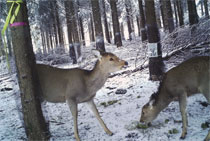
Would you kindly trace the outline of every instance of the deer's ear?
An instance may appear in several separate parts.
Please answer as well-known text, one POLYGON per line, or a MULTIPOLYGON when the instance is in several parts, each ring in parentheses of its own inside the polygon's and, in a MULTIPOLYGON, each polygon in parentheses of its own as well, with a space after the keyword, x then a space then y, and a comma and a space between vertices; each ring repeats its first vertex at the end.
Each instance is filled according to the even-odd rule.
POLYGON ((101 59, 102 55, 101 57, 101 52, 95 49, 93 49, 92 52, 96 58, 101 59))

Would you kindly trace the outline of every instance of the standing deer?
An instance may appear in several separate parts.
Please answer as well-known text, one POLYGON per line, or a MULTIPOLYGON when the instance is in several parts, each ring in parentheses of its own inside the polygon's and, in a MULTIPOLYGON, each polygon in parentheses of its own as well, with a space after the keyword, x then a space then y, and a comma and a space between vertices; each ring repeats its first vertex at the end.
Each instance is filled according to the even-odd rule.
MULTIPOLYGON (((187 103, 186 101, 188 96, 195 95, 193 94, 201 93, 205 96, 209 103, 210 101, 210 57, 208 56, 203 56, 199 57, 195 57, 188 60, 182 63, 176 67, 168 71, 165 75, 162 82, 161 82, 159 87, 158 92, 154 93, 150 98, 150 100, 147 104, 143 106, 141 114, 140 122, 144 122, 149 123, 155 119, 161 111, 169 105, 171 101, 178 100, 179 102, 179 106, 182 118, 182 122, 183 126, 182 133, 180 138, 183 139, 186 137, 187 131, 187 115, 185 110, 186 108, 187 103)), ((210 135, 207 137, 210 139, 210 135)))
POLYGON ((120 59, 112 53, 99 53, 96 54, 99 58, 93 70, 85 70, 77 68, 73 69, 62 69, 49 66, 45 65, 37 64, 37 68, 39 79, 43 93, 43 97, 46 101, 55 103, 62 102, 67 102, 73 117, 74 123, 74 134, 77 141, 81 140, 80 139, 78 133, 78 129, 77 118, 78 114, 77 105, 80 103, 86 102, 95 115, 101 125, 107 134, 111 135, 113 134, 107 127, 101 118, 95 105, 93 99, 95 96, 97 91, 103 86, 107 79, 110 73, 120 70, 123 67, 129 64, 125 61, 120 59))

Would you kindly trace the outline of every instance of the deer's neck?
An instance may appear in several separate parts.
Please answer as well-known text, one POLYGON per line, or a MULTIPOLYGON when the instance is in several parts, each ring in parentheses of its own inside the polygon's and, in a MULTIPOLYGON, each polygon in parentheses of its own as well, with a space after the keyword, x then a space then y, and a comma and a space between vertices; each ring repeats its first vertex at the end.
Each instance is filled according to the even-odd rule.
POLYGON ((154 106, 158 109, 159 112, 166 108, 170 103, 173 99, 170 97, 169 92, 168 94, 166 90, 164 87, 160 89, 159 90, 158 94, 155 100, 154 106))
POLYGON ((103 86, 107 79, 109 75, 109 72, 107 72, 106 73, 105 68, 102 67, 99 61, 98 61, 95 66, 94 68, 90 73, 89 78, 87 82, 88 87, 90 88, 90 92, 93 93, 95 93, 103 86))

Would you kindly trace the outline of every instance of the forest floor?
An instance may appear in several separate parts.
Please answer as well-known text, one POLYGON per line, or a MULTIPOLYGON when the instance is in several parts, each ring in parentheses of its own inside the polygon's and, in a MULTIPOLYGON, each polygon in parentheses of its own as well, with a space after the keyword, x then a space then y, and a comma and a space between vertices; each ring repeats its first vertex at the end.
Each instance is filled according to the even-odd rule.
MULTIPOLYGON (((181 117, 178 102, 173 102, 159 114, 159 116, 152 122, 152 126, 146 129, 138 129, 136 125, 138 124, 140 119, 141 109, 148 101, 151 94, 156 91, 159 84, 159 81, 154 82, 149 80, 149 71, 147 66, 148 62, 146 58, 146 46, 140 42, 139 38, 137 38, 133 41, 125 41, 123 47, 117 48, 110 44, 106 44, 106 48, 108 52, 112 52, 124 60, 128 61, 129 65, 127 68, 111 76, 102 88, 98 91, 94 100, 102 118, 108 127, 115 135, 111 136, 107 135, 91 112, 88 109, 85 104, 79 104, 78 124, 79 132, 82 141, 166 141, 173 140, 177 141, 181 135, 182 128, 181 117), (124 90, 125 94, 116 94, 120 90, 124 90), (141 67, 145 68, 138 71, 133 71, 141 67), (171 133, 175 128, 178 132, 176 133, 171 133)), ((3 75, 0 79, 0 140, 26 140, 21 112, 21 108, 18 84, 15 73, 11 76, 3 75)), ((73 123, 72 116, 66 103, 60 103, 56 104, 47 102, 42 104, 43 111, 46 118, 49 122, 49 126, 51 134, 50 140, 55 141, 75 140, 73 130, 73 123)), ((188 125, 188 133, 185 140, 188 141, 202 141, 208 133, 209 128, 204 129, 200 126, 206 123, 210 123, 210 105, 203 104, 206 100, 203 95, 199 94, 187 99, 188 125)), ((78 66, 83 68, 90 69, 94 66, 95 60, 90 52, 90 47, 83 47, 83 53, 86 60, 78 66)), ((186 56, 181 52, 182 55, 178 56, 176 55, 164 62, 166 70, 171 68, 183 61, 186 56)), ((72 66, 68 64, 61 65, 57 67, 67 68, 72 66)), ((1 67, 0 74, 3 74, 5 67, 1 67)), ((1 62, 1 66, 5 66, 5 62, 1 62)), ((163 52, 164 56, 167 56, 165 52, 163 52)))

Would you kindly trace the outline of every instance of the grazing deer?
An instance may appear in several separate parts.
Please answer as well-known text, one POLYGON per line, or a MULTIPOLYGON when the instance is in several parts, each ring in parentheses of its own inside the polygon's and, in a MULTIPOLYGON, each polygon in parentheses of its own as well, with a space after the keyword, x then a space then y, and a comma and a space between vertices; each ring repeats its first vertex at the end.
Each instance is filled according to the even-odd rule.
POLYGON ((77 106, 80 103, 86 102, 95 115, 101 125, 107 134, 111 135, 113 134, 107 127, 101 118, 95 105, 93 99, 95 96, 97 91, 103 86, 107 79, 110 73, 120 70, 123 67, 129 64, 125 61, 120 59, 112 53, 99 53, 99 52, 96 54, 99 58, 93 70, 85 70, 77 68, 73 69, 62 69, 49 66, 45 65, 37 64, 37 68, 39 79, 43 93, 43 97, 46 101, 55 103, 62 102, 67 102, 73 117, 74 123, 74 134, 77 141, 81 140, 80 139, 78 133, 77 117, 78 113, 77 106))
POLYGON ((168 106, 171 101, 178 100, 179 102, 179 106, 182 118, 182 122, 183 126, 182 133, 180 139, 184 139, 187 133, 187 115, 185 110, 186 108, 187 103, 186 101, 188 96, 195 95, 193 94, 201 93, 205 96, 209 103, 210 101, 210 57, 208 56, 203 56, 199 57, 195 57, 188 60, 182 63, 176 67, 168 71, 165 75, 162 82, 160 82, 160 86, 159 87, 158 92, 154 93, 150 98, 150 100, 147 104, 143 106, 141 115, 140 122, 144 122, 149 123, 155 119, 162 110, 168 106))

